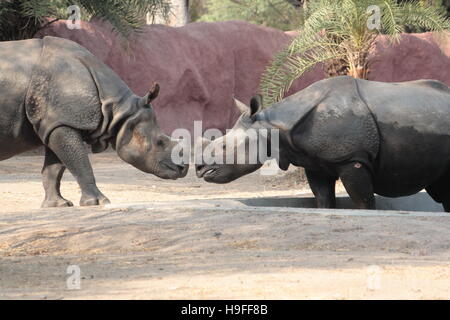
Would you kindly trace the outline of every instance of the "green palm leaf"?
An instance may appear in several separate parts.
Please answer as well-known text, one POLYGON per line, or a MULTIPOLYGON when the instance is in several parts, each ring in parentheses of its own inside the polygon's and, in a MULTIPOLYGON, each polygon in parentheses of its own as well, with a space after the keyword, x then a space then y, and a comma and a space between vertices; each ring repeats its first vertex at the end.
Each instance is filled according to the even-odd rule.
POLYGON ((424 6, 420 1, 404 2, 398 3, 394 0, 344 0, 340 1, 322 0, 310 0, 305 11, 305 22, 298 34, 288 46, 276 54, 261 78, 260 85, 260 90, 270 104, 282 99, 289 90, 295 80, 320 63, 331 66, 333 61, 338 61, 343 64, 347 73, 356 77, 365 77, 368 69, 368 53, 374 42, 377 34, 383 33, 389 36, 391 40, 397 41, 405 26, 418 26, 426 30, 442 32, 450 29, 450 22, 443 11, 435 7, 424 6), (376 5, 380 10, 380 24, 379 29, 370 30, 366 24, 372 13, 367 8, 372 5, 376 5))
POLYGON ((78 5, 82 13, 82 19, 86 21, 91 17, 95 17, 109 22, 115 31, 125 39, 134 31, 141 31, 144 24, 147 13, 154 17, 158 14, 167 17, 170 12, 170 4, 169 0, 50 0, 46 1, 36 0, 4 0, 0 2, 0 41, 24 39, 33 37, 37 31, 46 26, 50 22, 68 18, 67 8, 72 5, 78 5))

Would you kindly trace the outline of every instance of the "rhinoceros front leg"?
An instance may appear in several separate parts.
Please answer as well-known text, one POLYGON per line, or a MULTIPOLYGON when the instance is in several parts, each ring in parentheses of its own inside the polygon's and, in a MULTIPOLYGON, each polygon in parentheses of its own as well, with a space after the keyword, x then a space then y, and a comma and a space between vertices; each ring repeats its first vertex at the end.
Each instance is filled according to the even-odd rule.
POLYGON ((347 192, 354 203, 356 208, 361 209, 375 209, 375 200, 373 186, 372 176, 370 172, 364 165, 359 162, 350 162, 339 167, 338 170, 339 176, 347 192))
POLYGON ((336 206, 335 188, 336 178, 319 171, 305 170, 309 185, 315 197, 318 208, 335 208, 336 206))
POLYGON ((45 198, 41 206, 42 207, 64 207, 73 206, 72 202, 63 198, 60 192, 60 182, 62 177, 65 170, 65 167, 54 153, 46 146, 45 153, 45 158, 44 165, 42 170, 43 184, 45 191, 45 198))
POLYGON ((68 127, 59 127, 54 129, 49 138, 48 146, 56 155, 72 174, 76 179, 81 189, 82 194, 80 202, 80 206, 98 205, 107 204, 111 202, 103 195, 97 187, 96 184, 92 168, 80 133, 76 130, 68 127))

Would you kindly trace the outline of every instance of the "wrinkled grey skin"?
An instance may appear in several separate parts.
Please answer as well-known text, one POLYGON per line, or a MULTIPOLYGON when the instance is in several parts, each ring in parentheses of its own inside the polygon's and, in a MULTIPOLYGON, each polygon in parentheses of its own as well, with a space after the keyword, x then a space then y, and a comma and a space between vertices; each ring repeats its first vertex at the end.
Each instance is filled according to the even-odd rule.
POLYGON ((176 165, 171 160, 171 151, 179 141, 173 141, 160 130, 150 103, 158 94, 158 84, 143 98, 136 96, 116 74, 84 48, 71 41, 59 38, 45 37, 44 39, 4 42, 0 42, 0 161, 40 146, 45 145, 45 162, 42 170, 45 193, 44 207, 72 206, 71 202, 63 198, 60 193, 60 181, 64 171, 67 167, 79 183, 82 193, 80 205, 89 205, 106 204, 110 202, 97 188, 84 143, 90 144, 93 152, 103 152, 110 144, 115 148, 120 158, 144 172, 152 173, 161 178, 174 179, 185 176, 188 169, 188 165, 176 165))
MULTIPOLYGON (((285 171, 291 165, 305 167, 308 180, 319 208, 335 208, 335 182, 339 177, 357 207, 371 209, 375 207, 374 193, 389 197, 407 196, 425 189, 436 202, 442 203, 446 211, 450 213, 450 88, 438 81, 422 80, 399 83, 385 83, 355 79, 344 76, 319 81, 305 89, 261 111, 258 99, 253 97, 251 104, 237 122, 231 133, 240 128, 257 128, 279 129, 280 141, 278 165, 285 171)), ((201 165, 196 166, 198 176, 210 182, 227 183, 260 167, 254 165, 237 167, 230 165, 201 165)), ((243 104, 238 102, 239 109, 244 109, 243 104)), ((217 142, 202 141, 204 145, 217 142)))

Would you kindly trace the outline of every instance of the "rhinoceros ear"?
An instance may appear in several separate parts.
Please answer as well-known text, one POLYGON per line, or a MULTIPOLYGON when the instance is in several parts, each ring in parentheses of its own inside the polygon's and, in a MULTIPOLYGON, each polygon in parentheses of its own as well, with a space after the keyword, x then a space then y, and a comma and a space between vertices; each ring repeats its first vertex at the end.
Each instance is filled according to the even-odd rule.
POLYGON ((250 106, 248 106, 242 102, 234 98, 235 106, 239 109, 241 113, 248 113, 251 117, 262 109, 262 96, 260 95, 256 95, 251 99, 250 104, 250 106))
POLYGON ((234 97, 234 101, 235 105, 243 115, 243 113, 248 113, 250 112, 250 108, 247 105, 235 98, 234 97))
POLYGON ((260 111, 263 107, 262 96, 258 94, 251 98, 250 105, 251 115, 253 115, 260 111))
POLYGON ((157 97, 159 93, 160 87, 158 83, 155 83, 152 88, 147 95, 147 101, 145 101, 149 104, 152 101, 157 97))

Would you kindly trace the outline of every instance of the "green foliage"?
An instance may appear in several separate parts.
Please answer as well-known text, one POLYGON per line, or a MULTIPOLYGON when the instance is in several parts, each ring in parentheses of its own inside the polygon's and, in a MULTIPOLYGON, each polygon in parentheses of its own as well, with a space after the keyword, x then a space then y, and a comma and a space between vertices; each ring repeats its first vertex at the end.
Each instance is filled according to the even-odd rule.
POLYGON ((207 14, 207 9, 205 5, 207 1, 208 0, 189 0, 189 21, 194 22, 199 21, 203 15, 207 14))
MULTIPOLYGON (((369 64, 368 53, 379 33, 387 34, 393 41, 397 41, 405 26, 415 26, 432 31, 439 31, 450 30, 450 20, 446 19, 446 14, 442 8, 423 5, 420 1, 398 2, 393 0, 309 0, 305 12, 305 22, 297 37, 286 48, 276 55, 263 76, 260 83, 261 92, 268 103, 273 103, 282 99, 296 79, 319 63, 324 63, 325 67, 335 66, 337 61, 343 65, 346 74, 360 78, 366 78, 369 64), (380 29, 369 30, 367 23, 373 13, 367 10, 370 5, 376 5, 380 8, 381 20, 380 29)), ((329 75, 337 75, 334 69, 328 69, 329 75)))
POLYGON ((238 20, 242 20, 277 28, 284 30, 291 30, 298 27, 301 22, 301 12, 295 8, 285 0, 207 0, 205 6, 207 13, 200 17, 199 21, 215 21, 238 20))
POLYGON ((450 17, 450 0, 422 0, 422 2, 423 4, 433 6, 438 8, 440 7, 444 7, 444 9, 447 13, 447 17, 450 17))
MULTIPOLYGON (((446 14, 447 18, 450 18, 450 0, 420 0, 420 2, 423 6, 434 7, 435 9, 442 10, 447 13, 446 14)), ((418 33, 426 31, 428 29, 415 25, 409 25, 405 27, 406 32, 413 32, 418 33)), ((399 2, 412 2, 416 0, 410 1, 412 0, 396 0, 399 2)))
POLYGON ((108 21, 118 33, 125 38, 133 31, 139 31, 145 22, 145 18, 147 11, 152 16, 159 14, 166 16, 169 14, 170 9, 168 0, 49 0, 45 1, 37 0, 0 0, 0 41, 26 39, 32 37, 42 28, 55 21, 62 19, 67 19, 71 14, 67 12, 67 8, 72 5, 78 5, 81 10, 81 17, 84 21, 89 20, 92 16, 108 21))

